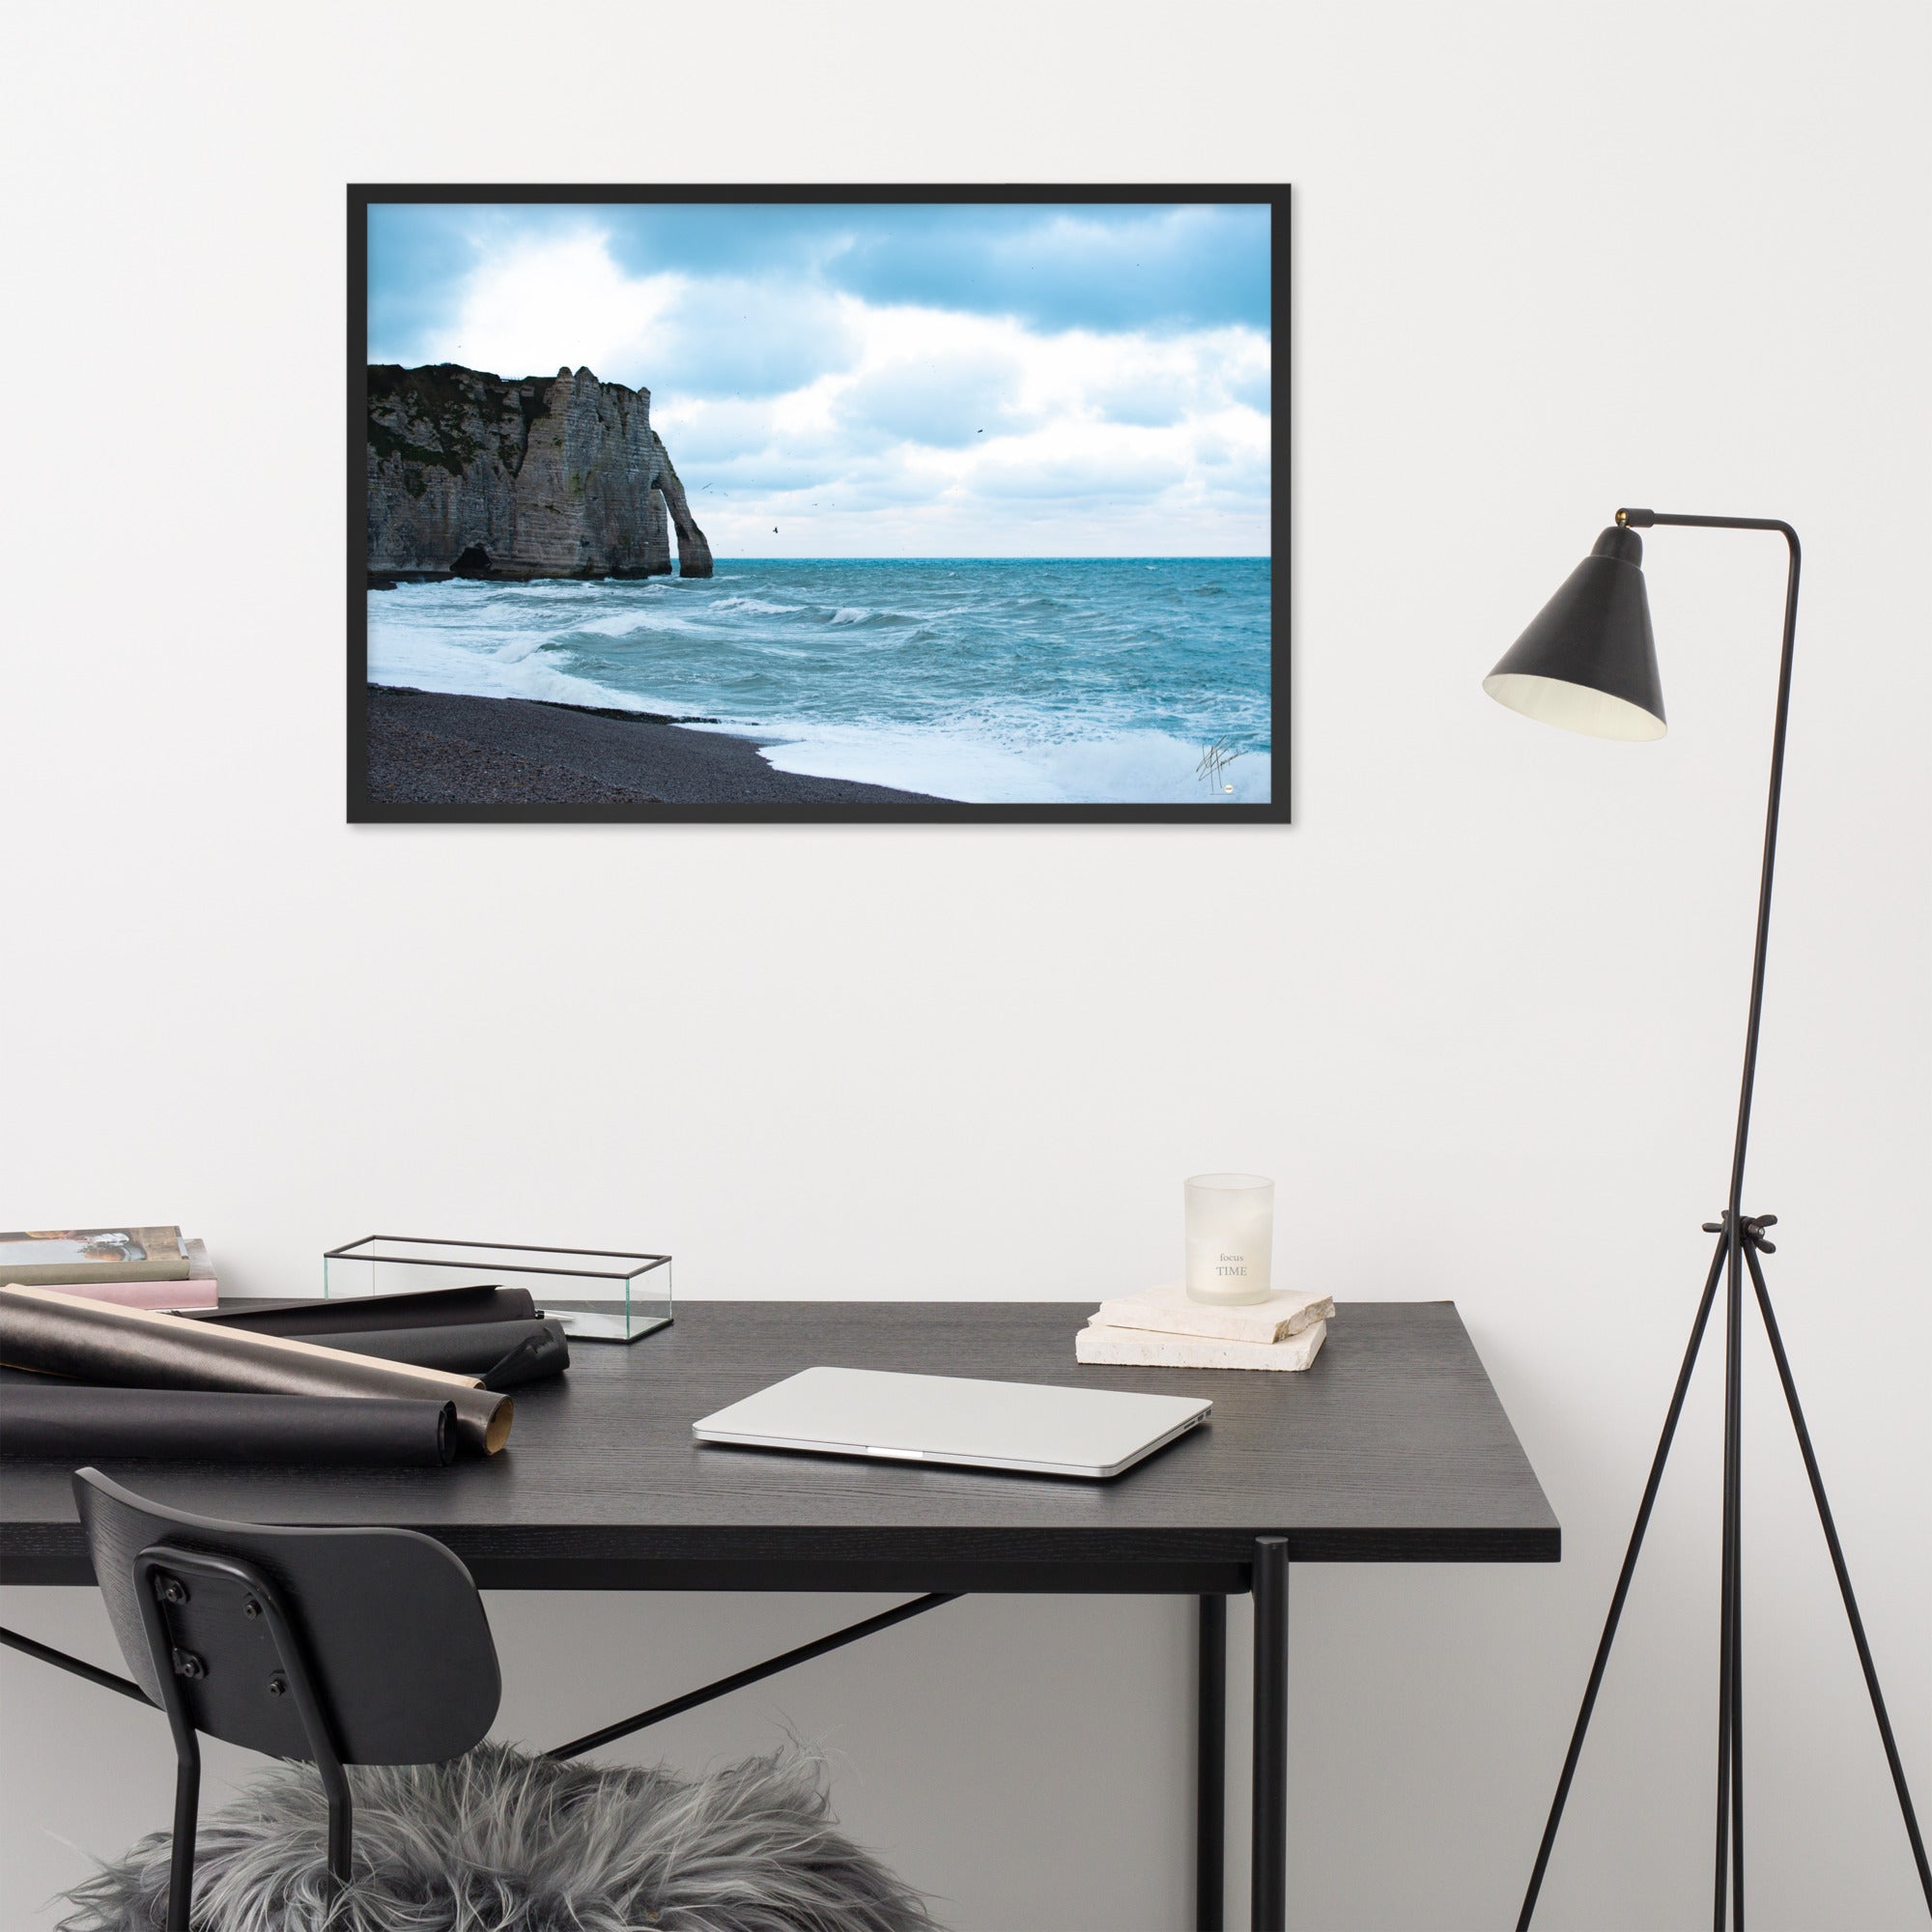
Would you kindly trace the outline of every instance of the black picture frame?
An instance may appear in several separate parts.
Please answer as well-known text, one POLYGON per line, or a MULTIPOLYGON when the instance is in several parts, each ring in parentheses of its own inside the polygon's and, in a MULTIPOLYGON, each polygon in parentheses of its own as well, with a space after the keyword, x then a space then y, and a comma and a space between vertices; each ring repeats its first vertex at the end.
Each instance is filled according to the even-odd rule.
POLYGON ((351 185, 347 188, 347 818, 350 823, 911 823, 1286 825, 1292 822, 1292 193, 1288 185, 351 185), (1087 203, 1262 204, 1271 210, 1270 551, 1271 797, 1267 803, 971 803, 942 801, 897 804, 401 804, 368 797, 367 614, 368 211, 379 204, 540 203, 1087 203))

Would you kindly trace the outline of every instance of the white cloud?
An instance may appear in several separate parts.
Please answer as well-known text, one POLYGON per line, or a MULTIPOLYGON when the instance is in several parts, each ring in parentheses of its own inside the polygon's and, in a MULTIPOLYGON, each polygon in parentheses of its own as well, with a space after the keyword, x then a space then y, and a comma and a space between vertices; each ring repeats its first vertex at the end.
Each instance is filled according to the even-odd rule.
POLYGON ((1010 318, 900 304, 878 305, 781 279, 625 273, 594 230, 511 243, 473 270, 455 317, 429 354, 511 376, 548 373, 565 363, 652 390, 654 417, 719 555, 1261 554, 1270 549, 1268 337, 1240 326, 1169 335, 1080 329, 1039 333, 1010 318))
POLYGON ((561 238, 518 241, 486 259, 470 275, 456 320, 448 326, 430 355, 515 379, 529 375, 552 375, 561 366, 587 366, 608 375, 651 338, 684 292, 684 278, 676 274, 628 277, 611 259, 602 236, 585 231, 561 238))

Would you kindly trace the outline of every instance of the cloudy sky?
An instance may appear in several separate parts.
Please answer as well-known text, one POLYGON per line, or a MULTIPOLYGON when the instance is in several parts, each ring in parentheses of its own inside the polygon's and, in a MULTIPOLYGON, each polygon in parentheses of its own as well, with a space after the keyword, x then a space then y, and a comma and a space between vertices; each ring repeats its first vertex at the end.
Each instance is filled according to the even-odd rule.
POLYGON ((1265 554, 1270 547, 1270 233, 1265 207, 1077 205, 659 206, 388 205, 369 210, 369 360, 412 365, 447 360, 515 378, 574 366, 652 392, 652 418, 720 556, 1265 554))

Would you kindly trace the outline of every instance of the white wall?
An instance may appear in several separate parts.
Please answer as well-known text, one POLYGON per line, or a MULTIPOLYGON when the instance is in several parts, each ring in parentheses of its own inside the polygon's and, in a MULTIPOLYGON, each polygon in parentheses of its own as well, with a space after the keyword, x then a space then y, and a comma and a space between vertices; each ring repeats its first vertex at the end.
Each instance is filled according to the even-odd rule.
MULTIPOLYGON (((1782 861, 1750 1199, 1783 1217, 1774 1286, 1908 1764, 1932 1810, 1925 1244, 1928 875, 1926 11, 1919 7, 724 7, 692 13, 472 5, 42 9, 9 28, 4 634, 0 634, 0 1221, 174 1218, 206 1235, 231 1286, 273 1294, 314 1288, 323 1247, 379 1225, 674 1249, 691 1296, 1097 1296, 1148 1281, 1171 1261, 1182 1174, 1232 1163, 1282 1178, 1285 1269, 1345 1296, 1456 1297, 1566 1529, 1560 1569, 1310 1569, 1293 1583, 1292 1913, 1300 1927, 1495 1925, 1513 1915, 1698 1289, 1728 1154, 1781 581, 1776 539, 1657 531, 1647 546, 1674 731, 1652 749, 1570 740, 1490 705, 1477 681, 1621 501, 1791 518, 1808 546, 1782 861), (343 824, 343 183, 648 179, 1294 182, 1293 829, 361 828, 343 824)), ((965 1928, 1176 1927, 1189 1894, 1185 1605, 977 1600, 677 1724, 658 1746, 687 1765, 762 1746, 784 1720, 836 1751, 839 1809, 965 1928)), ((1759 1343, 1747 1358, 1747 1678, 1753 1919, 1766 1928, 1917 1924, 1916 1883, 1799 1463, 1759 1343)), ((1680 1923, 1707 1898, 1716 1716, 1717 1374, 1698 1385, 1545 1895, 1549 1927, 1680 1923)), ((830 1626, 852 1601, 494 1598, 514 1733, 541 1742, 830 1626)), ((167 1745, 155 1720, 4 1655, 4 1923, 47 1925, 46 1895, 166 1813, 167 1745)), ((4 1621, 111 1656, 90 1596, 10 1589, 4 1621)))

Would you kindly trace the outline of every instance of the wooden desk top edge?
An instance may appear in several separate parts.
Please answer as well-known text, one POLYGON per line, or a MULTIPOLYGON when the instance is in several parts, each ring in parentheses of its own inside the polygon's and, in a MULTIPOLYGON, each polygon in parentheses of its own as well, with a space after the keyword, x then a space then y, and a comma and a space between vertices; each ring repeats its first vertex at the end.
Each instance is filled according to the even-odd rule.
MULTIPOLYGON (((672 1328, 625 1349, 581 1347, 565 1392, 521 1391, 524 1412, 504 1457, 448 1471, 282 1471, 128 1463, 116 1466, 126 1481, 209 1513, 278 1520, 396 1522, 444 1541, 485 1588, 1096 1591, 1130 1593, 1244 1591, 1254 1536, 1285 1533, 1294 1561, 1548 1562, 1560 1560, 1561 1531, 1453 1302, 1344 1302, 1324 1352, 1305 1374, 1076 1369, 1069 1341, 1092 1303, 827 1301, 686 1303, 672 1328), (688 1420, 799 1365, 807 1337, 811 1349, 858 1364, 1211 1394, 1224 1420, 1220 1443, 1170 1449, 1106 1486, 727 1450, 694 1452, 738 1460, 736 1468, 692 1461, 688 1420), (1273 1487, 1303 1471, 1269 1472, 1265 1456, 1300 1431, 1302 1455, 1317 1460, 1338 1435, 1347 1464, 1307 1496, 1273 1487), (673 1479, 622 1481, 624 1452, 597 1435, 601 1416, 655 1432, 637 1451, 639 1465, 673 1479), (936 1331, 965 1329, 985 1357, 934 1361, 915 1353, 936 1331), (1434 1452, 1455 1466, 1442 1497, 1426 1495, 1434 1452), (1356 1518, 1327 1498, 1353 1480, 1362 1499, 1356 1518), (563 1400, 582 1406, 575 1435, 563 1434, 563 1400), (597 1520, 570 1520, 588 1502, 597 1520), (1380 1348, 1348 1350, 1353 1336, 1380 1348)), ((0 1583, 83 1584, 92 1581, 63 1470, 0 1463, 0 1583)))

